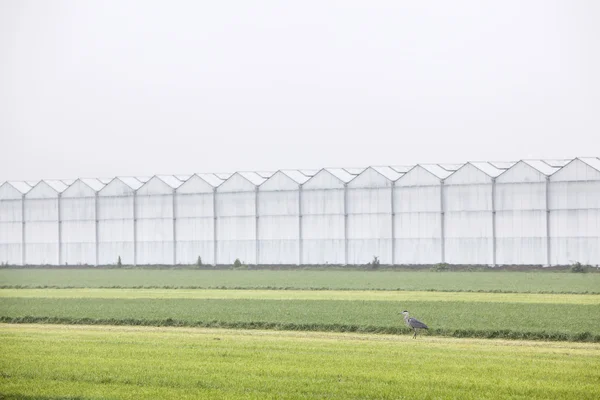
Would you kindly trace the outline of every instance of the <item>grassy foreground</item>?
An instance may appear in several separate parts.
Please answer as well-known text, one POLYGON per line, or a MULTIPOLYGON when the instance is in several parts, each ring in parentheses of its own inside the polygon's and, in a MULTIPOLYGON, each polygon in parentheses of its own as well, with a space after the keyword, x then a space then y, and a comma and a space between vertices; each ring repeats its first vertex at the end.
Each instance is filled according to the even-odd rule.
POLYGON ((550 272, 509 272, 505 271, 471 272, 388 271, 336 271, 292 270, 288 271, 198 270, 106 269, 97 270, 88 269, 0 269, 0 287, 57 288, 109 288, 113 287, 144 288, 212 288, 247 289, 330 289, 359 290, 454 291, 538 293, 600 293, 600 274, 593 273, 581 274, 550 272))
POLYGON ((596 399, 600 397, 600 345, 590 344, 424 338, 417 340, 400 337, 371 335, 217 330, 213 329, 66 326, 38 325, 0 325, 0 392, 5 399, 64 398, 93 399, 105 398, 136 399, 176 398, 281 399, 319 398, 338 399, 452 399, 596 399))
MULTIPOLYGON (((600 303, 587 304, 546 302, 473 302, 450 300, 362 300, 358 299, 342 300, 297 299, 225 298, 162 298, 155 298, 104 298, 0 297, 0 321, 16 323, 39 322, 74 324, 103 324, 126 325, 226 327, 230 328, 320 331, 343 331, 407 334, 408 330, 397 313, 405 308, 430 326, 428 334, 443 336, 526 339, 544 339, 600 342, 600 303)), ((63 290, 49 290, 59 292, 63 290)))

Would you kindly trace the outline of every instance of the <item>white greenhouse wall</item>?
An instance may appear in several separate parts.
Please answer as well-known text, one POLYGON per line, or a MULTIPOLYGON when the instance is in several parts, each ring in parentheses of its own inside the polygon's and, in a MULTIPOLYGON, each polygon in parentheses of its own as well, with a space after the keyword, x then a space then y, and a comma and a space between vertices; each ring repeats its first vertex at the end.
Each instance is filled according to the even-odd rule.
POLYGON ((310 264, 366 264, 376 255, 382 264, 422 265, 438 263, 492 265, 565 265, 577 262, 600 265, 600 158, 583 158, 571 160, 527 160, 516 163, 468 163, 461 166, 428 164, 412 167, 372 167, 364 169, 325 169, 318 171, 281 171, 274 173, 251 173, 162 176, 139 179, 127 177, 99 181, 94 179, 5 183, 0 186, 0 263, 15 265, 111 265, 121 258, 123 264, 195 264, 199 256, 205 264, 231 264, 237 258, 248 264, 285 265, 310 264))
POLYGON ((112 265, 117 263, 119 256, 123 264, 130 265, 135 264, 134 244, 134 191, 119 180, 115 180, 110 183, 102 190, 98 193, 98 234, 99 264, 104 265, 112 265))
POLYGON ((17 265, 22 263, 22 211, 22 199, 11 200, 6 199, 0 201, 0 262, 12 265, 17 265))
POLYGON ((394 223, 395 249, 394 253, 395 263, 412 265, 440 263, 443 259, 441 237, 442 230, 441 211, 441 180, 421 167, 416 167, 396 182, 394 190, 394 223))
MULTIPOLYGON (((291 265, 300 263, 299 216, 299 186, 288 178, 281 178, 292 182, 282 182, 278 185, 271 185, 260 188, 258 194, 258 232, 259 238, 258 246, 259 264, 282 264, 291 265)), ((274 176, 272 180, 277 180, 279 176, 274 176)))
POLYGON ((443 186, 444 198, 445 261, 451 264, 494 265, 494 260, 492 192, 492 179, 474 166, 467 164, 447 179, 443 186))
POLYGON ((596 265, 600 265, 600 173, 586 164, 579 160, 574 160, 551 177, 549 192, 550 225, 551 263, 559 265, 570 264, 574 262, 596 265))
POLYGON ((348 264, 367 264, 377 257, 382 264, 392 264, 392 245, 392 182, 374 170, 368 168, 348 184, 347 193, 347 226, 348 264))
POLYGON ((59 265, 59 232, 58 197, 53 198, 26 198, 25 203, 25 264, 32 265, 59 265))
POLYGON ((151 264, 162 265, 169 265, 174 263, 174 193, 172 188, 158 178, 154 177, 142 186, 136 193, 136 260, 138 264, 147 265, 151 264))
POLYGON ((256 255, 257 251, 256 240, 256 187, 250 182, 238 174, 234 174, 217 189, 216 205, 217 217, 217 264, 231 264, 237 259, 246 264, 256 264, 256 255))
POLYGON ((520 162, 496 179, 495 190, 497 265, 515 265, 519 264, 532 265, 548 265, 547 228, 547 203, 546 199, 547 179, 545 175, 524 163, 520 162))
POLYGON ((345 191, 343 182, 327 172, 322 170, 303 186, 301 198, 302 222, 302 264, 346 264, 346 254, 345 191))

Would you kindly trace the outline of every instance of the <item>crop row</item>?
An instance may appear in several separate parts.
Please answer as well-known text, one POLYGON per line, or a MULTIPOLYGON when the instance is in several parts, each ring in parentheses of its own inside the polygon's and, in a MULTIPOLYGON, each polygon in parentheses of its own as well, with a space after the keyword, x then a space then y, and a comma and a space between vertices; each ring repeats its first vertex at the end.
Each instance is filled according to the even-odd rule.
POLYGON ((490 337, 585 341, 600 342, 600 304, 495 303, 452 301, 407 301, 280 300, 234 299, 108 299, 86 298, 1 298, 0 303, 0 321, 14 323, 35 322, 50 323, 83 324, 198 326, 255 329, 370 332, 394 334, 408 334, 408 329, 404 325, 399 312, 405 309, 430 326, 429 335, 467 337, 490 337))
POLYGON ((341 290, 379 290, 489 292, 522 293, 600 293, 600 274, 578 274, 551 272, 454 272, 450 273, 425 271, 333 271, 295 270, 286 271, 266 270, 253 271, 235 270, 171 270, 133 269, 129 270, 109 269, 39 269, 0 269, 0 287, 5 288, 171 288, 260 289, 341 290))

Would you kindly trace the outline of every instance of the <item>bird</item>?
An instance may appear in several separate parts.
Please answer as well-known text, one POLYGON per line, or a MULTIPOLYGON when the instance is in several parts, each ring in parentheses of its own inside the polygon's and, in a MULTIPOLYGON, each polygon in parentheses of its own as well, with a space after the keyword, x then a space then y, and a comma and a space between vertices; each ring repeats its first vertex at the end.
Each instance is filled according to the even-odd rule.
POLYGON ((407 326, 408 326, 414 330, 413 340, 414 339, 415 339, 417 335, 417 330, 420 329, 428 329, 428 326, 420 321, 414 318, 409 317, 409 312, 405 310, 400 313, 404 316, 404 320, 407 326))

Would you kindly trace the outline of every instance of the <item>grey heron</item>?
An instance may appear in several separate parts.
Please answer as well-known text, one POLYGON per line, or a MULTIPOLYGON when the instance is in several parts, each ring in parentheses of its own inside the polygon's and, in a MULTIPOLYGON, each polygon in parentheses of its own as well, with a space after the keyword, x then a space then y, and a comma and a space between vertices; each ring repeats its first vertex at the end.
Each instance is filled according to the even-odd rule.
POLYGON ((409 313, 406 310, 400 313, 404 316, 404 320, 406 324, 406 325, 413 329, 414 331, 413 339, 416 338, 418 329, 428 329, 428 326, 420 321, 414 318, 409 317, 409 313))

